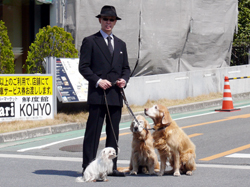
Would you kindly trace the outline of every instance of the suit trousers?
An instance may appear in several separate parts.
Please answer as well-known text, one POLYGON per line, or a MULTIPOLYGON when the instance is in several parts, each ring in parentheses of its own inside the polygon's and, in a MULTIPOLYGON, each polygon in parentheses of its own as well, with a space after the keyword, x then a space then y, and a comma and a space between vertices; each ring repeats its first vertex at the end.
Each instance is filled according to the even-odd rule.
MULTIPOLYGON (((122 107, 120 106, 108 106, 110 114, 112 125, 111 126, 107 109, 106 105, 89 105, 89 116, 87 121, 85 133, 83 143, 83 162, 82 166, 84 170, 92 160, 93 161, 96 157, 97 152, 99 144, 100 137, 103 125, 104 120, 105 118, 106 124, 106 142, 105 147, 113 147, 116 151, 116 152, 118 156, 118 146, 117 144, 119 136, 119 125, 121 117, 122 107), (112 128, 112 127, 113 125, 114 132, 114 134, 112 128)), ((113 160, 114 166, 113 164, 113 169, 117 169, 117 157, 113 160)))

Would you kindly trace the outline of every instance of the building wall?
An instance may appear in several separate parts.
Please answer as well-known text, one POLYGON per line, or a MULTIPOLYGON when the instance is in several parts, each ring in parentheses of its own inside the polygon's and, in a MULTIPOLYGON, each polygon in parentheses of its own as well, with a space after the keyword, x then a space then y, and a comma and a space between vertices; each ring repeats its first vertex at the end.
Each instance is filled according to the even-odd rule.
POLYGON ((50 14, 49 7, 51 5, 41 3, 36 0, 10 0, 6 1, 0 1, 0 18, 4 21, 7 28, 10 41, 12 45, 15 58, 15 73, 20 74, 25 72, 22 68, 27 58, 29 47, 35 40, 35 36, 39 31, 39 29, 50 24, 49 21, 50 14))

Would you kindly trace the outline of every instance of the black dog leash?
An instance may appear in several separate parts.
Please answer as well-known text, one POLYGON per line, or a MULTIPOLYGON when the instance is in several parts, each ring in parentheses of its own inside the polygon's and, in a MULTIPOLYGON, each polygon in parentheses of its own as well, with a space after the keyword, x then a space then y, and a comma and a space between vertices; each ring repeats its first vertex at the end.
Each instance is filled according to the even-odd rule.
MULTIPOLYGON (((136 123, 139 125, 139 122, 132 111, 129 105, 125 95, 124 88, 120 88, 120 92, 123 98, 124 102, 127 107, 127 108, 129 111, 129 112, 133 117, 136 123)), ((105 90, 104 91, 103 89, 104 93, 105 102, 108 114, 111 126, 114 136, 117 146, 118 150, 119 148, 118 141, 117 141, 114 130, 111 119, 110 112, 109 113, 107 98, 105 90)), ((143 128, 146 130, 156 130, 153 128, 149 128, 151 129, 143 128)), ((117 81, 116 81, 112 83, 112 86, 115 86, 117 81)))
POLYGON ((139 123, 137 119, 131 109, 129 105, 124 92, 124 88, 120 88, 120 92, 123 98, 124 102, 127 107, 127 109, 128 109, 130 113, 133 117, 137 124, 139 125, 139 123))
POLYGON ((103 89, 104 93, 105 102, 107 110, 110 123, 113 133, 117 146, 118 151, 119 149, 118 141, 117 141, 113 126, 111 119, 111 118, 108 106, 107 98, 105 90, 104 91, 103 89))
MULTIPOLYGON (((131 109, 129 105, 125 95, 124 88, 120 88, 120 91, 123 98, 124 102, 127 107, 127 109, 128 109, 130 113, 133 117, 136 123, 139 125, 139 123, 137 119, 131 109)), ((148 128, 150 129, 144 128, 142 128, 148 131, 149 130, 156 130, 153 128, 148 128)))

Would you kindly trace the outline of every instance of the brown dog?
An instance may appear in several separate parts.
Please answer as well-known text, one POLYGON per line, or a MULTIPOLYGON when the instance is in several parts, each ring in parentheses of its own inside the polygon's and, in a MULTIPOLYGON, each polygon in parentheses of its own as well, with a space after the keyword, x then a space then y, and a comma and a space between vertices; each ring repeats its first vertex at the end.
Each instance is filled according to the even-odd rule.
POLYGON ((156 153, 155 152, 153 144, 153 139, 151 134, 148 129, 150 128, 150 126, 148 122, 143 116, 139 115, 135 118, 138 120, 139 124, 134 120, 131 124, 130 129, 133 133, 132 148, 130 163, 129 170, 130 170, 130 174, 134 174, 135 175, 138 173, 139 167, 143 167, 144 173, 146 173, 145 168, 145 166, 148 170, 149 175, 150 174, 155 174, 154 169, 158 170, 159 172, 159 164, 156 153))
POLYGON ((192 175, 192 171, 196 170, 196 165, 195 160, 196 156, 195 151, 195 146, 193 143, 181 128, 179 128, 177 124, 171 117, 167 108, 161 105, 154 105, 154 106, 145 110, 145 114, 151 118, 154 122, 154 126, 155 132, 152 134, 155 141, 154 144, 155 148, 157 148, 160 156, 161 163, 161 167, 159 175, 163 175, 166 167, 166 163, 168 160, 173 169, 169 172, 175 176, 180 176, 180 172, 185 173, 188 175, 192 175))

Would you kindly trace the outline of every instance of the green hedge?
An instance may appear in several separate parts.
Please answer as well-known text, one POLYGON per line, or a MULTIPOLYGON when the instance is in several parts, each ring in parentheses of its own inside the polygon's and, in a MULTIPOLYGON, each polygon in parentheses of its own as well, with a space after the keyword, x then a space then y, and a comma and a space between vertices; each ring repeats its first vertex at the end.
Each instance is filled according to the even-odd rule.
POLYGON ((29 50, 26 62, 26 64, 22 67, 26 69, 26 73, 45 73, 45 70, 42 64, 44 60, 45 57, 51 56, 63 58, 78 58, 78 52, 73 43, 72 44, 73 38, 70 33, 67 32, 62 28, 56 26, 52 27, 48 26, 41 29, 40 29, 36 36, 34 43, 33 42, 29 48, 29 50))
POLYGON ((3 74, 13 74, 15 73, 15 69, 14 58, 15 60, 14 54, 12 50, 12 48, 8 35, 7 29, 4 22, 1 19, 0 22, 0 73, 3 74))

